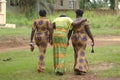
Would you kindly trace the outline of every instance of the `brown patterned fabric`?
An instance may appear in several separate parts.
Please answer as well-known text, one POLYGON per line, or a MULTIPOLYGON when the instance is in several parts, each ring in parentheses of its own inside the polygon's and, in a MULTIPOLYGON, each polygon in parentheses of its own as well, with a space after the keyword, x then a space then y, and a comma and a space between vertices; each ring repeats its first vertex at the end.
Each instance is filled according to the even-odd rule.
POLYGON ((47 45, 49 41, 49 36, 51 28, 51 24, 49 20, 49 19, 46 18, 46 17, 42 17, 34 21, 34 23, 32 29, 36 31, 35 32, 34 38, 35 42, 38 47, 40 52, 38 66, 38 71, 40 72, 44 70, 44 66, 45 64, 44 59, 47 46, 47 45))
MULTIPOLYGON (((74 70, 77 71, 75 70, 80 71, 87 72, 88 68, 88 64, 87 60, 85 56, 85 51, 87 43, 87 34, 85 30, 85 25, 88 25, 88 22, 86 21, 84 22, 80 25, 76 27, 75 25, 73 28, 73 34, 71 38, 72 39, 72 43, 74 48, 74 59, 75 57, 74 70)), ((79 20, 78 18, 77 20, 79 20)))

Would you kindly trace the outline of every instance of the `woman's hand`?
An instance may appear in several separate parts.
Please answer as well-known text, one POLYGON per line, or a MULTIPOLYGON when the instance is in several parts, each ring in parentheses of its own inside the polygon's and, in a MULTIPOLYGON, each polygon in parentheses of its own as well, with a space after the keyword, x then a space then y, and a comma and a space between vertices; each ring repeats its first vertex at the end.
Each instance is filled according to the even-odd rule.
POLYGON ((92 40, 91 44, 92 48, 91 53, 94 53, 94 46, 93 48, 94 44, 94 40, 92 40))
POLYGON ((91 44, 91 46, 94 46, 94 41, 92 39, 91 44))
POLYGON ((51 46, 53 45, 53 41, 51 39, 49 42, 51 46))
POLYGON ((31 42, 29 43, 31 52, 35 51, 34 50, 34 44, 35 43, 31 42))

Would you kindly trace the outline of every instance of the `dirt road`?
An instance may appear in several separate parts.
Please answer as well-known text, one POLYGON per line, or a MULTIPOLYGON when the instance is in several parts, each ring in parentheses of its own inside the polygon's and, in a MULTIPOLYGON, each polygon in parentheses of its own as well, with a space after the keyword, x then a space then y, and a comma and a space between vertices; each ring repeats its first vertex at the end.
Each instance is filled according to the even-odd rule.
MULTIPOLYGON (((11 37, 13 38, 9 37, 7 38, 0 38, 0 52, 11 51, 12 50, 16 50, 29 49, 29 44, 28 46, 29 42, 29 39, 22 37, 11 37)), ((96 37, 95 38, 95 47, 103 46, 108 45, 116 45, 114 44, 120 45, 120 36, 98 36, 96 37)), ((88 42, 88 46, 90 46, 90 39, 88 42)), ((72 46, 71 42, 70 41, 70 46, 72 46)), ((50 47, 50 45, 47 46, 50 47)))

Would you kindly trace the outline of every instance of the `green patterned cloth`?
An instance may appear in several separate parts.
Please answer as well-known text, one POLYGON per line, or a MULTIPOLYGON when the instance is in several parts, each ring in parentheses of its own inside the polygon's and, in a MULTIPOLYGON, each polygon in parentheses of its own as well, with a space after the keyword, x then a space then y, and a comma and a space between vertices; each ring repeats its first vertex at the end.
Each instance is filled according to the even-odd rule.
POLYGON ((58 72, 65 73, 65 61, 66 51, 68 39, 67 36, 68 32, 72 27, 71 28, 71 23, 74 21, 68 17, 61 17, 57 18, 52 22, 55 23, 56 27, 56 29, 54 29, 53 38, 53 50, 54 60, 54 64, 55 72, 58 72))

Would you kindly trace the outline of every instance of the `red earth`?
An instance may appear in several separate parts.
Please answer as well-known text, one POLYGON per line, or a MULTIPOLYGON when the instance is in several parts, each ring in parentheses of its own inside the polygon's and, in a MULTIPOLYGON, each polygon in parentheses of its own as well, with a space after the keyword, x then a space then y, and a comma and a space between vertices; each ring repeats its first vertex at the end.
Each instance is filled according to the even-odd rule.
MULTIPOLYGON (((0 40, 0 52, 2 52, 12 50, 16 50, 19 49, 17 50, 23 49, 25 49, 29 48, 29 41, 31 41, 27 38, 23 37, 18 36, 20 37, 1 37, 0 40)), ((95 46, 93 47, 96 47, 108 45, 119 45, 120 43, 120 36, 98 36, 93 38, 95 38, 95 46)), ((88 42, 88 46, 90 46, 90 39, 88 42)), ((73 46, 71 44, 71 41, 69 46, 73 46)), ((49 44, 48 47, 51 47, 49 44)))

